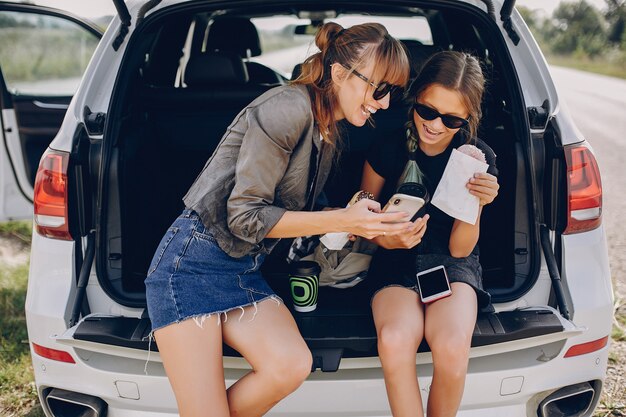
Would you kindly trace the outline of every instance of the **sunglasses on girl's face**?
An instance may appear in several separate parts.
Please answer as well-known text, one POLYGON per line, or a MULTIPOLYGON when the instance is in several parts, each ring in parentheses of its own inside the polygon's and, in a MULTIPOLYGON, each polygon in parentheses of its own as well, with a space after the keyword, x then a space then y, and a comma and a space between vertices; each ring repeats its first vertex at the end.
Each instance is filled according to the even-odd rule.
MULTIPOLYGON (((374 88, 373 95, 374 100, 380 100, 384 98, 388 94, 395 94, 403 88, 386 82, 381 82, 380 84, 376 84, 367 77, 362 74, 356 70, 352 69, 352 73, 359 78, 367 83, 374 88)), ((350 70, 350 68, 342 64, 343 67, 350 70)))
POLYGON ((468 124, 470 122, 468 120, 463 118, 447 114, 441 114, 436 110, 419 102, 415 102, 413 105, 414 109, 422 119, 430 121, 437 118, 441 118, 442 122, 447 128, 452 129, 457 129, 462 127, 468 124))

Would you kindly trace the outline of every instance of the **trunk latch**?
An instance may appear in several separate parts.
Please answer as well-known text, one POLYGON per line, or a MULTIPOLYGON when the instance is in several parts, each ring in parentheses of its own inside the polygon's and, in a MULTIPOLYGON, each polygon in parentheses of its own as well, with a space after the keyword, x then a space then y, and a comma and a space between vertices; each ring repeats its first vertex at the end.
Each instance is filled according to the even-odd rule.
POLYGON ((312 372, 319 369, 323 372, 335 372, 338 370, 341 359, 343 355, 343 349, 339 348, 332 348, 330 349, 313 349, 312 352, 313 357, 312 372))

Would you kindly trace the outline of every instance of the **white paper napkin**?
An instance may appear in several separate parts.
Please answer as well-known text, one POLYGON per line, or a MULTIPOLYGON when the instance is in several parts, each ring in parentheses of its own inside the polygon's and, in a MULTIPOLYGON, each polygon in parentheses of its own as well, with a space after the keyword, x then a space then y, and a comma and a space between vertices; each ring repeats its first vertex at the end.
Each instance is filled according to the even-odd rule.
POLYGON ((324 244, 326 248, 333 250, 338 250, 342 249, 349 240, 349 234, 346 232, 334 232, 330 233, 327 233, 320 238, 320 242, 324 244))
POLYGON ((479 205, 479 199, 470 193, 466 186, 471 177, 477 172, 486 173, 489 165, 454 149, 453 150, 438 186, 431 201, 431 203, 447 214, 455 218, 470 224, 475 224, 478 217, 479 205))

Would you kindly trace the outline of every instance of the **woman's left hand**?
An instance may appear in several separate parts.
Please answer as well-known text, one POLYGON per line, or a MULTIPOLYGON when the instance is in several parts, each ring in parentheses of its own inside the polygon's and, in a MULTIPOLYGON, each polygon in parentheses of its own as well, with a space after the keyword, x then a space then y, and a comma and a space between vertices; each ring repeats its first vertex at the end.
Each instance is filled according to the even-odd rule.
POLYGON ((487 173, 477 173, 468 181, 467 186, 469 192, 479 198, 479 205, 482 206, 489 204, 493 201, 498 194, 499 185, 495 176, 487 173))

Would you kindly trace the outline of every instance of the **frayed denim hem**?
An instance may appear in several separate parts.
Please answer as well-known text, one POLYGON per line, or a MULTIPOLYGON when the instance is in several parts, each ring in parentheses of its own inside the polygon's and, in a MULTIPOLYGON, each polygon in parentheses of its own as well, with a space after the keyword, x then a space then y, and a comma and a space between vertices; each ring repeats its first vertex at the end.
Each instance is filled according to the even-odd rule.
POLYGON ((403 288, 417 293, 419 298, 419 292, 417 288, 417 286, 408 287, 400 284, 389 284, 375 291, 372 295, 370 299, 370 309, 372 306, 373 300, 376 295, 381 291, 388 288, 395 287, 403 288))
POLYGON ((226 323, 228 319, 228 313, 229 313, 235 310, 242 310, 238 320, 241 321, 245 314, 245 307, 254 306, 254 311, 252 316, 249 321, 253 321, 258 312, 258 303, 268 300, 271 300, 275 302, 279 305, 284 302, 281 297, 273 294, 256 301, 222 311, 193 315, 181 319, 158 327, 151 330, 149 334, 143 338, 143 340, 148 339, 149 343, 148 350, 148 354, 144 368, 145 375, 148 375, 147 368, 150 361, 151 351, 151 346, 154 339, 154 332, 165 327, 183 322, 187 320, 193 320, 198 327, 203 328, 204 322, 213 315, 217 315, 217 325, 220 326, 222 322, 226 323), (220 319, 224 314, 224 320, 220 319))

